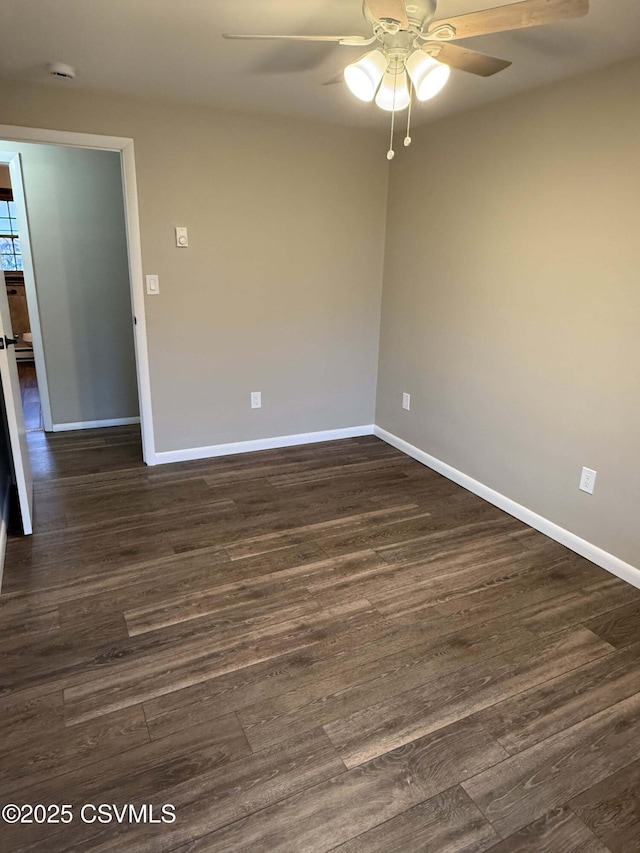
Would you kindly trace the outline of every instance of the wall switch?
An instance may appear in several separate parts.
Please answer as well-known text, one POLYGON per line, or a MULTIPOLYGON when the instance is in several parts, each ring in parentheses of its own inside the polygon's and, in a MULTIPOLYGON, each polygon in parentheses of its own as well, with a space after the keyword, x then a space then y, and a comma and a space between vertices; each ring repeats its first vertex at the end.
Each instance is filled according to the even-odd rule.
POLYGON ((584 467, 583 466, 579 489, 592 495, 594 491, 597 472, 594 470, 584 467))
POLYGON ((251 392, 251 408, 256 409, 261 408, 262 403, 261 402, 261 392, 251 392))
POLYGON ((406 393, 403 393, 402 398, 402 408, 408 411, 410 410, 410 394, 406 393))
POLYGON ((184 248, 188 247, 188 233, 186 227, 175 227, 176 239, 176 246, 179 248, 184 248))
POLYGON ((159 294, 159 275, 146 275, 146 286, 148 295, 155 295, 159 294))

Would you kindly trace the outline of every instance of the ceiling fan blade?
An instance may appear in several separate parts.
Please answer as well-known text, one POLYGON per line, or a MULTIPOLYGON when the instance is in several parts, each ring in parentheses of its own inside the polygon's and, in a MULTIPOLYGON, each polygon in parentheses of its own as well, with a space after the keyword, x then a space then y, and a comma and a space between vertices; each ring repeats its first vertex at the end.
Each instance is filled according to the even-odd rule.
POLYGON ((369 40, 359 36, 320 36, 298 35, 267 35, 245 34, 223 34, 223 38, 230 40, 281 40, 298 41, 321 42, 333 42, 338 43, 343 42, 352 43, 356 45, 369 44, 369 40))
POLYGON ((436 60, 456 69, 471 73, 483 77, 489 77, 511 66, 511 62, 479 53, 451 43, 439 44, 440 52, 432 54, 436 60))
POLYGON ((589 0, 522 0, 520 2, 437 21, 430 27, 431 31, 446 24, 456 29, 454 39, 461 39, 498 32, 554 23, 586 15, 589 10, 589 0))
POLYGON ((401 29, 407 29, 409 25, 406 8, 404 0, 365 0, 365 4, 371 14, 377 21, 390 19, 398 22, 401 29))
POLYGON ((321 85, 326 86, 342 83, 344 82, 344 71, 341 71, 333 77, 321 85))

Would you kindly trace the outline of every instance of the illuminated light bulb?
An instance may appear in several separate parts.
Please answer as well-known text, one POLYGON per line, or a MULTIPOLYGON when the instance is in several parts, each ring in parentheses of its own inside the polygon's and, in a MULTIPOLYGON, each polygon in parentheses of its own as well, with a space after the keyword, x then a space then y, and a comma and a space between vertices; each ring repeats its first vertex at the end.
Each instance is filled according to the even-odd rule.
POLYGON ((372 102, 387 68, 387 60, 381 50, 373 50, 356 62, 347 66, 344 71, 344 79, 352 94, 361 100, 367 102, 372 102))
POLYGON ((410 98, 407 77, 404 71, 397 75, 387 71, 383 77, 375 99, 376 105, 382 109, 388 111, 400 111, 405 109, 409 106, 410 98))
POLYGON ((445 87, 450 75, 450 68, 436 60, 424 51, 418 49, 411 54, 406 62, 406 67, 413 83, 418 100, 425 101, 434 97, 445 87))

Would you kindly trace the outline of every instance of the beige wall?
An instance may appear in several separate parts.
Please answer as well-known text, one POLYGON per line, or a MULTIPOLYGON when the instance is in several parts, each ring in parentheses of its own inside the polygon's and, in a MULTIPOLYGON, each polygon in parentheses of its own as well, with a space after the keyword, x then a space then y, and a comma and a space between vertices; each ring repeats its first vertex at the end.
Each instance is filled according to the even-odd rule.
POLYGON ((75 91, 16 87, 2 93, 0 123, 131 137, 135 140, 144 272, 160 275, 160 296, 146 297, 156 450, 163 451, 373 423, 374 410, 387 177, 376 142, 368 132, 213 110, 205 107, 84 94, 75 91), (189 249, 176 249, 173 229, 177 224, 189 227, 189 249), (251 390, 263 393, 263 409, 251 411, 249 404, 251 390))
POLYGON ((377 424, 554 522, 636 566, 640 566, 640 63, 635 60, 437 123, 414 133, 414 146, 394 163, 390 185, 377 413, 377 424), (591 497, 577 490, 582 465, 598 470, 596 493, 591 497), (401 410, 402 391, 412 393, 411 412, 401 410))

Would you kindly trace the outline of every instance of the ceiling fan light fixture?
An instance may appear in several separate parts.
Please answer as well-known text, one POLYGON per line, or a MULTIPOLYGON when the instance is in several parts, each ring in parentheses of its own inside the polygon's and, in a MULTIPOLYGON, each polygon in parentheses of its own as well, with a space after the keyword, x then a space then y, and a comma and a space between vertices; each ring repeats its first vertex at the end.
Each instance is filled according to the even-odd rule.
POLYGON ((410 94, 407 76, 404 70, 397 74, 391 71, 387 71, 383 77, 375 99, 375 104, 380 108, 387 111, 400 111, 405 109, 409 106, 410 100, 410 94))
POLYGON ((450 70, 449 66, 439 62, 422 50, 418 49, 409 56, 406 62, 406 67, 415 89, 416 95, 419 101, 426 101, 436 96, 445 87, 450 75, 450 70))
POLYGON ((382 51, 378 50, 372 50, 356 62, 347 66, 344 71, 344 78, 347 85, 354 96, 365 102, 373 101, 387 68, 387 60, 382 51))

